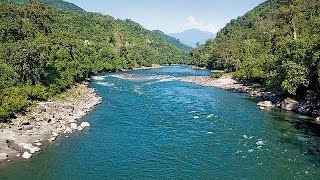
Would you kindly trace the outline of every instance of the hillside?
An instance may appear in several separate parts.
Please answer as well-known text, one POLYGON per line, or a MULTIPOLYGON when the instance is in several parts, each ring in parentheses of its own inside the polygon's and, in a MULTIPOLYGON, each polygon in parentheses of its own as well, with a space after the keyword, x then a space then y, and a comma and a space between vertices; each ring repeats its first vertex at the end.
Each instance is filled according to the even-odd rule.
POLYGON ((294 96, 311 104, 309 110, 311 114, 317 112, 317 99, 320 99, 320 33, 319 29, 320 25, 320 16, 319 1, 294 0, 290 1, 282 0, 268 0, 243 16, 231 21, 228 25, 219 32, 216 39, 208 42, 204 45, 193 51, 190 54, 193 59, 193 64, 202 65, 207 65, 208 68, 225 70, 229 72, 234 72, 234 77, 247 82, 254 83, 259 83, 274 92, 287 96, 294 96))
POLYGON ((180 40, 175 38, 168 35, 167 35, 161 31, 159 30, 154 30, 153 33, 154 31, 157 35, 170 44, 179 49, 186 52, 191 51, 193 48, 182 43, 181 42, 180 40))
MULTIPOLYGON (((84 10, 76 5, 72 3, 66 2, 62 0, 43 0, 43 2, 44 2, 50 6, 54 8, 57 8, 62 10, 71 11, 84 12, 84 10)), ((24 4, 30 2, 30 0, 9 0, 12 2, 20 4, 24 4)))
POLYGON ((30 102, 38 100, 44 100, 64 91, 72 86, 76 83, 84 80, 94 74, 101 72, 115 71, 143 66, 149 66, 156 64, 187 63, 187 58, 185 53, 172 46, 152 32, 145 29, 138 24, 130 20, 117 20, 110 16, 106 16, 96 13, 65 11, 50 8, 46 5, 40 2, 34 2, 22 5, 13 4, 5 1, 0 1, 0 103, 0 119, 4 119, 13 115, 15 112, 20 111, 31 105, 30 102))
POLYGON ((192 47, 196 47, 198 44, 202 44, 206 42, 208 40, 215 38, 216 35, 212 33, 199 30, 200 29, 191 29, 178 33, 172 33, 168 35, 171 36, 175 38, 180 40, 183 43, 187 45, 192 47))

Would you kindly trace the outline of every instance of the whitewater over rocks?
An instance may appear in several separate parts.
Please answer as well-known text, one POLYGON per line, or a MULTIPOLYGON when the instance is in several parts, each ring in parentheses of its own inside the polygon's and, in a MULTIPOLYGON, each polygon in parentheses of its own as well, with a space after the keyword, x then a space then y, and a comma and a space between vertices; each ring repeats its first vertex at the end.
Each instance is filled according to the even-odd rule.
POLYGON ((92 110, 94 106, 101 102, 101 98, 97 96, 95 90, 88 87, 86 82, 84 83, 72 88, 58 98, 60 100, 53 100, 46 102, 39 102, 36 107, 32 107, 28 109, 25 115, 17 115, 16 119, 11 119, 10 124, 2 124, 2 128, 0 130, 0 162, 6 161, 10 161, 16 158, 21 157, 27 159, 31 158, 36 153, 40 151, 43 143, 49 143, 55 141, 60 136, 78 131, 81 131, 91 125, 87 122, 78 123, 78 120, 92 110))

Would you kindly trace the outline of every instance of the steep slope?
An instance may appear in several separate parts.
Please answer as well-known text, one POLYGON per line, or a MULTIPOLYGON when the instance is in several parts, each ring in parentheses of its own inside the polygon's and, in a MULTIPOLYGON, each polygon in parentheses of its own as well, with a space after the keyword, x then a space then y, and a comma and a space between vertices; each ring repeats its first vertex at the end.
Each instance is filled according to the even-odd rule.
POLYGON ((192 47, 196 47, 198 43, 199 44, 202 44, 206 42, 208 40, 215 38, 216 35, 212 33, 199 30, 200 29, 190 29, 180 33, 172 33, 168 35, 171 36, 175 38, 180 40, 183 43, 187 45, 192 47))
MULTIPOLYGON (((320 25, 320 6, 319 1, 313 0, 268 0, 243 16, 231 21, 228 25, 219 32, 216 39, 208 42, 190 53, 193 58, 193 64, 207 65, 211 69, 220 69, 233 72, 236 78, 254 83, 259 83, 273 91, 286 95, 290 95, 309 102, 314 101, 310 104, 317 104, 316 100, 320 98, 320 33, 319 29, 320 25)), ((310 107, 310 113, 316 113, 316 107, 310 107)))
POLYGON ((186 52, 191 51, 193 48, 184 44, 180 42, 181 41, 177 39, 168 35, 167 35, 161 31, 159 30, 154 30, 153 33, 154 31, 157 35, 170 44, 179 49, 186 52))
POLYGON ((93 74, 100 72, 113 71, 157 64, 186 63, 188 60, 185 53, 172 46, 154 33, 145 29, 138 24, 130 20, 117 20, 110 16, 106 16, 96 13, 65 11, 50 8, 42 2, 34 2, 21 5, 0 1, 0 120, 7 118, 30 105, 33 100, 44 100, 66 90, 72 86, 77 82, 81 82, 93 74))
MULTIPOLYGON (((85 11, 81 8, 72 3, 66 2, 62 0, 43 0, 43 2, 44 2, 50 6, 56 8, 63 10, 70 11, 74 11, 83 12, 85 11)), ((30 2, 30 0, 12 0, 10 1, 16 3, 20 4, 24 4, 30 2)))

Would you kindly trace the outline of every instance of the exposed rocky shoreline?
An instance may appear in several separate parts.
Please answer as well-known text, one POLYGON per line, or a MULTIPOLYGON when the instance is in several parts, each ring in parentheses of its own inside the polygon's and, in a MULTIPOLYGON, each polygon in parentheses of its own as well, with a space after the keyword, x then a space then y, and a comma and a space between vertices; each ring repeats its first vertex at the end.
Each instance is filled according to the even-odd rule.
POLYGON ((258 86, 257 87, 251 86, 247 86, 233 79, 231 74, 225 74, 219 78, 214 78, 207 76, 191 76, 183 78, 182 81, 187 82, 198 84, 202 86, 212 87, 216 87, 236 92, 245 93, 253 97, 257 97, 262 99, 263 101, 257 104, 262 110, 267 108, 276 107, 280 108, 285 110, 292 111, 310 116, 315 117, 320 124, 320 101, 312 97, 312 91, 310 97, 303 101, 298 101, 291 98, 286 98, 278 96, 270 92, 267 92, 262 88, 258 86))
POLYGON ((120 71, 125 72, 135 70, 142 70, 155 69, 165 67, 162 65, 157 64, 153 64, 150 66, 144 66, 136 68, 131 69, 127 70, 129 69, 123 69, 120 71))
POLYGON ((97 96, 95 90, 88 87, 87 82, 76 86, 70 89, 56 98, 45 102, 40 102, 34 107, 30 107, 25 114, 18 115, 8 123, 4 123, 0 124, 0 162, 10 161, 20 157, 27 159, 31 158, 32 155, 40 151, 43 144, 47 142, 51 142, 55 141, 57 137, 64 135, 67 136, 73 132, 81 131, 91 125, 87 122, 78 123, 78 120, 92 110, 94 106, 101 102, 101 98, 97 96))

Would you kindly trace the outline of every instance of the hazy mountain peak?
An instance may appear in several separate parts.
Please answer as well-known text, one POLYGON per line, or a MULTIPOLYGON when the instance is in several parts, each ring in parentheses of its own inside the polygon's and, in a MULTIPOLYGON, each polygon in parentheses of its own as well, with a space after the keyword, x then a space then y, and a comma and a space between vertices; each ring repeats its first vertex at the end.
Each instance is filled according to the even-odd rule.
POLYGON ((182 43, 180 40, 168 35, 163 32, 159 30, 153 30, 154 34, 155 33, 164 40, 168 43, 177 48, 183 51, 187 51, 185 52, 192 50, 192 47, 188 46, 187 45, 182 43))
POLYGON ((199 43, 201 44, 207 41, 207 40, 215 38, 216 34, 209 32, 204 31, 194 28, 193 29, 189 29, 179 33, 171 33, 168 35, 178 39, 183 43, 192 47, 196 47, 197 43, 199 43))

